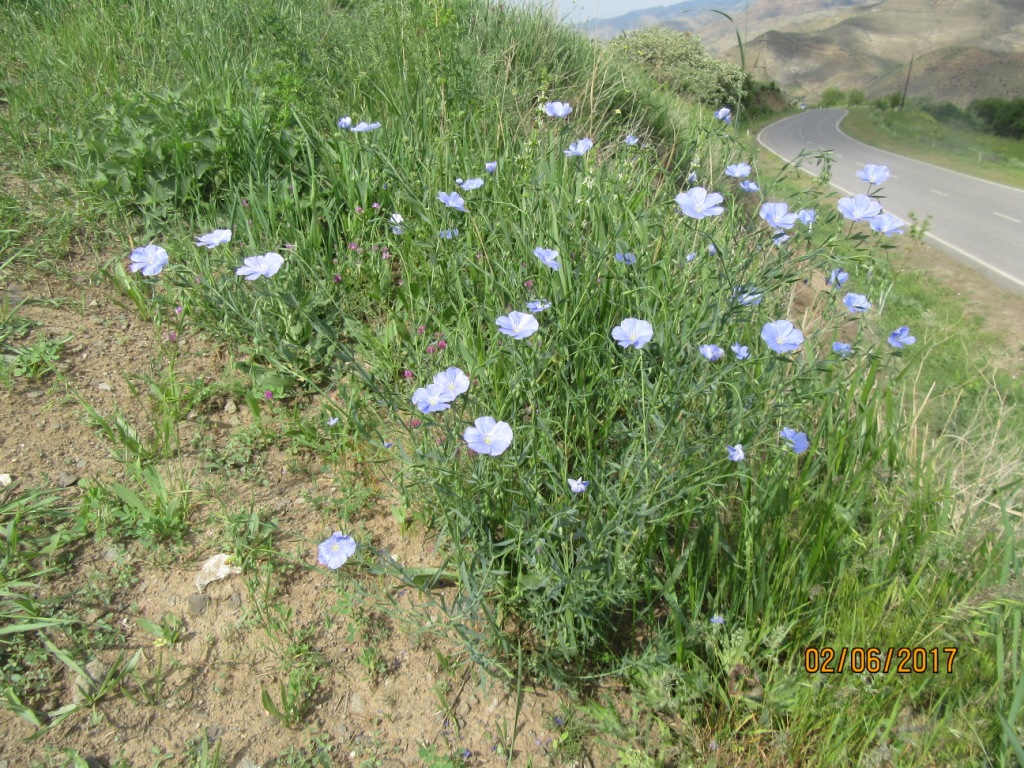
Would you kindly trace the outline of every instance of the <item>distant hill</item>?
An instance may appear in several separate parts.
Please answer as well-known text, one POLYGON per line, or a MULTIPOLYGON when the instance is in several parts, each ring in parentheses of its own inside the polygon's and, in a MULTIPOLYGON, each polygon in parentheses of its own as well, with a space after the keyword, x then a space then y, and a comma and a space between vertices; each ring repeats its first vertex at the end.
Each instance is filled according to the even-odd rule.
POLYGON ((624 30, 655 24, 700 35, 709 52, 739 63, 740 51, 736 42, 736 29, 745 40, 745 65, 759 80, 773 80, 795 98, 814 101, 827 87, 860 88, 870 99, 902 90, 911 54, 916 56, 908 94, 951 101, 962 106, 981 96, 1024 97, 1024 0, 720 0, 716 2, 691 2, 633 12, 615 19, 594 21, 580 27, 594 37, 607 40, 624 30), (731 15, 736 25, 704 9, 714 7, 731 15))

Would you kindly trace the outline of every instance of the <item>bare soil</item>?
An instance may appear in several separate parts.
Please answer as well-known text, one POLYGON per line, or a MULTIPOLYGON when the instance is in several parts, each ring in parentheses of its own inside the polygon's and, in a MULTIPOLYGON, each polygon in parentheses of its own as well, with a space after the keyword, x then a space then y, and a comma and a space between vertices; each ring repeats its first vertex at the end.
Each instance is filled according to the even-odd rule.
MULTIPOLYGON (((559 730, 553 721, 565 697, 541 689, 517 693, 475 669, 439 629, 423 625, 418 595, 395 584, 316 566, 316 544, 341 526, 337 516, 316 501, 345 490, 351 466, 297 473, 295 460, 273 445, 264 452, 262 469, 248 482, 212 474, 190 444, 199 429, 217 446, 252 421, 245 406, 219 397, 203 404, 203 422, 193 419, 180 424, 182 453, 165 469, 197 492, 188 547, 155 551, 90 538, 75 551, 70 572, 45 586, 50 596, 79 592, 75 605, 95 637, 113 638, 85 670, 101 677, 123 652, 122 661, 140 652, 135 677, 151 685, 162 676, 165 683, 154 703, 115 693, 31 743, 34 727, 5 708, 0 711, 0 766, 44 765, 63 750, 75 749, 93 765, 151 765, 162 755, 176 756, 169 764, 183 764, 204 736, 221 749, 221 766, 269 766, 289 749, 306 749, 315 734, 329 747, 334 765, 418 766, 420 745, 432 745, 439 756, 466 752, 468 765, 508 765, 502 745, 516 733, 514 765, 545 764, 559 730), (194 578, 205 558, 224 550, 217 515, 256 509, 278 525, 277 549, 292 562, 273 571, 274 592, 265 600, 256 572, 227 577, 198 592, 194 578), (278 702, 283 649, 261 627, 260 610, 287 611, 318 653, 317 670, 323 678, 304 729, 287 729, 264 710, 260 696, 266 688, 278 702), (387 671, 375 682, 358 659, 364 648, 351 617, 336 609, 355 578, 376 598, 366 612, 388 616, 379 647, 387 671), (181 641, 161 648, 136 622, 141 617, 158 624, 167 613, 185 620, 181 641), (443 691, 451 709, 443 710, 435 691, 443 691)), ((108 418, 118 409, 145 436, 149 428, 143 402, 128 386, 133 376, 158 374, 166 363, 169 342, 122 305, 109 287, 96 279, 93 266, 80 261, 67 279, 0 283, 0 295, 9 307, 27 298, 18 314, 40 324, 29 339, 73 337, 62 354, 59 376, 0 389, 0 474, 10 474, 22 489, 63 486, 68 504, 77 504, 90 481, 127 483, 124 464, 110 456, 111 446, 88 422, 82 400, 108 418)), ((401 530, 382 492, 354 516, 357 535, 411 566, 430 565, 433 546, 422 532, 401 530)), ((225 376, 226 357, 212 344, 184 333, 178 341, 177 370, 182 381, 209 381, 225 376)), ((60 666, 49 689, 36 692, 32 705, 48 712, 77 700, 79 679, 60 666)))

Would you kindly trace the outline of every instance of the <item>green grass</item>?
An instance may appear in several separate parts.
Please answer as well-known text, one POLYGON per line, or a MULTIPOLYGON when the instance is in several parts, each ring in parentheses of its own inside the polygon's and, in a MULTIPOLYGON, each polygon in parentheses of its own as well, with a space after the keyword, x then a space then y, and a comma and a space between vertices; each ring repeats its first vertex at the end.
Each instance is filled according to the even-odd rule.
MULTIPOLYGON (((406 568, 359 534, 360 490, 336 503, 334 524, 359 537, 360 550, 332 582, 340 598, 357 589, 361 573, 423 589, 423 605, 467 658, 520 693, 527 682, 562 685, 583 695, 605 680, 622 686, 614 708, 590 698, 557 736, 565 761, 577 760, 587 739, 603 732, 623 765, 671 765, 704 762, 710 737, 719 742, 719 764, 843 764, 898 755, 902 765, 1011 764, 1021 729, 1019 521, 1006 511, 1015 488, 996 488, 987 518, 961 520, 970 495, 942 463, 954 454, 942 437, 919 431, 901 393, 930 334, 904 353, 893 353, 871 321, 850 318, 836 290, 802 298, 802 285, 840 266, 852 274, 847 288, 882 302, 885 241, 841 221, 824 189, 786 169, 757 172, 765 199, 818 209, 818 222, 778 246, 750 198, 721 172, 750 151, 709 111, 656 92, 652 80, 545 18, 466 0, 387 0, 369 3, 172 0, 123 6, 89 0, 70 6, 39 0, 30 5, 2 3, 12 20, 3 33, 5 111, 0 146, 67 182, 95 221, 130 222, 104 264, 109 283, 154 324, 205 332, 243 358, 238 392, 253 420, 225 441, 198 438, 208 473, 255 484, 261 458, 274 442, 336 464, 343 444, 355 461, 379 463, 403 501, 402 520, 436 536, 435 569, 406 568), (953 674, 815 675, 803 666, 806 647, 960 647, 953 674), (673 200, 689 172, 726 197, 721 216, 684 218, 673 200), (414 392, 453 365, 472 383, 445 409, 427 413, 413 406, 414 392), (507 422, 515 437, 499 456, 473 454, 463 435, 483 415, 507 422), (551 302, 528 339, 500 335, 495 320, 540 298, 551 302), (150 278, 125 271, 130 246, 156 241, 170 252, 169 266, 150 278), (787 317, 805 333, 799 348, 779 355, 761 339, 764 325, 787 317), (244 257, 269 251, 285 256, 280 273, 250 283, 234 274, 244 257), (616 346, 611 333, 627 317, 651 321, 654 337, 641 350, 616 346), (460 212, 437 200, 458 178, 483 178, 460 212), (233 229, 232 243, 210 250, 194 247, 195 235, 221 226, 233 229), (380 131, 356 134, 335 127, 341 115, 382 122, 380 131), (811 448, 798 456, 778 434, 787 427, 806 432, 811 448), (539 107, 552 98, 574 104, 567 122, 545 117, 539 107), (585 135, 595 141, 586 157, 566 157, 564 149, 585 135), (559 251, 560 269, 548 269, 533 253, 539 246, 559 251), (830 352, 838 337, 856 345, 850 360, 830 352), (715 363, 700 354, 704 343, 727 350, 715 363), (745 460, 730 462, 725 446, 743 444, 745 460), (582 495, 568 489, 576 476, 592 483, 582 495), (316 398, 331 405, 304 414, 301 405, 316 398)), ((90 419, 126 469, 126 482, 92 485, 80 503, 77 534, 94 541, 118 540, 165 563, 185 556, 184 542, 199 532, 188 475, 170 476, 182 449, 177 424, 211 394, 185 390, 171 369, 135 383, 152 430, 94 410, 90 419)), ((280 599, 290 579, 307 578, 300 555, 285 555, 273 522, 251 510, 208 521, 245 569, 253 615, 276 665, 261 689, 262 706, 286 729, 314 726, 326 675, 316 637, 280 599)), ((387 678, 387 617, 343 603, 367 680, 387 678)), ((0 646, 5 665, 26 666, 34 653, 74 668, 87 649, 60 650, 20 622, 24 647, 0 646)), ((14 546, 3 577, 35 595, 42 575, 21 576, 36 556, 14 546)), ((131 686, 137 658, 124 655, 90 705, 131 686)), ((16 268, 32 263, 21 229, 6 240, 16 268)), ((6 706, 43 726, 42 715, 14 688, 6 706)), ((2 508, 9 540, 28 525, 19 507, 2 508)), ((169 618, 149 631, 171 645, 177 629, 169 618)), ((901 319, 931 322, 906 296, 901 319)), ((513 723, 499 739, 505 755, 517 750, 513 723)), ((203 740, 192 748, 197 763, 217 760, 203 740)), ((424 747, 424 761, 458 764, 446 754, 424 747)), ((973 439, 966 421, 954 436, 973 439)))
POLYGON ((903 113, 862 107, 850 109, 842 124, 842 130, 854 138, 867 144, 977 177, 1024 189, 1024 142, 942 123, 924 111, 909 106, 903 113))

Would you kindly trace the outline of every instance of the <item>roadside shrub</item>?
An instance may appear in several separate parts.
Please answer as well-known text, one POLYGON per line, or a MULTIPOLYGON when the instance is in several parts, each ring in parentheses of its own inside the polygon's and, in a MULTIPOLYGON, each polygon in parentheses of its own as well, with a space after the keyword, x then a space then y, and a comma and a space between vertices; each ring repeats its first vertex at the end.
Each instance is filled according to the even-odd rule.
POLYGON ((738 66, 717 60, 708 55, 699 37, 691 33, 680 33, 660 26, 625 32, 610 43, 611 47, 625 55, 627 59, 650 68, 657 79, 678 93, 685 94, 705 104, 738 104, 743 98, 747 84, 747 76, 738 66))

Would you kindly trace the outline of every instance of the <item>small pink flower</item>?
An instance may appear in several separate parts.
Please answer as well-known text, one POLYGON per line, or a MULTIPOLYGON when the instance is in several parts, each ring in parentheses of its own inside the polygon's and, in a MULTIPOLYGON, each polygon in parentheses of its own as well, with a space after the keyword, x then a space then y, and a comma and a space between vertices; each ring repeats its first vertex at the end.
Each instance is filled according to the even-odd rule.
POLYGON ((285 250, 294 251, 296 247, 295 244, 291 243, 285 243, 283 247, 285 250))
POLYGON ((417 327, 417 334, 419 335, 423 335, 425 331, 425 325, 421 325, 417 327))
POLYGON ((441 446, 444 442, 444 436, 438 436, 435 441, 435 444, 441 446))
POLYGON ((371 207, 376 210, 378 210, 381 208, 381 204, 378 202, 374 202, 371 207))
POLYGON ((341 281, 341 275, 336 273, 333 277, 333 281, 336 283, 340 283, 341 281))
POLYGON ((177 342, 178 338, 177 333, 172 330, 167 332, 164 337, 167 342, 173 343, 177 342))
POLYGON ((392 255, 389 250, 385 249, 384 249, 381 254, 381 255, 383 259, 387 259, 391 258, 392 255))
POLYGON ((353 242, 349 242, 351 243, 348 243, 348 249, 352 251, 356 251, 359 247, 357 243, 353 242))
POLYGON ((426 351, 429 354, 434 354, 437 350, 436 346, 432 344, 427 346, 426 351))
POLYGON ((421 420, 417 418, 413 418, 410 422, 410 427, 412 428, 416 428, 420 426, 421 426, 422 422, 421 420))
POLYGON ((183 306, 179 305, 174 308, 174 311, 175 315, 181 315, 183 311, 183 306))
POLYGON ((412 371, 408 369, 404 369, 406 370, 403 370, 403 376, 407 379, 412 379, 414 375, 412 371))
POLYGON ((358 214, 362 214, 364 210, 362 207, 357 205, 355 208, 355 212, 358 214))
POLYGON ((241 201, 241 205, 244 207, 249 207, 249 202, 248 200, 243 198, 241 201))
POLYGON ((446 349, 447 345, 446 341, 442 339, 438 343, 437 347, 439 351, 446 349))
POLYGON ((263 395, 264 399, 268 401, 272 401, 274 397, 274 393, 270 390, 266 390, 263 395))
POLYGON ((532 289, 534 286, 534 282, 531 280, 533 279, 529 279, 524 282, 524 287, 527 289, 532 289))

